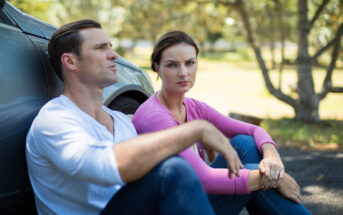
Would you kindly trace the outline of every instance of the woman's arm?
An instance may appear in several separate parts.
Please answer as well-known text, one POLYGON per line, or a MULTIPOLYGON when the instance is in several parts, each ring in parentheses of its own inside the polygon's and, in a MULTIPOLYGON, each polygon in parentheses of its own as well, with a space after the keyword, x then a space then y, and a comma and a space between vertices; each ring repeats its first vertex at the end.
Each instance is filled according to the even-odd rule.
POLYGON ((263 144, 262 148, 263 154, 263 158, 260 163, 259 166, 259 170, 260 172, 263 176, 261 182, 261 187, 262 189, 275 188, 280 184, 280 182, 283 178, 285 173, 285 169, 280 157, 279 154, 276 149, 272 144, 266 143, 267 144, 263 144))
POLYGON ((252 136, 255 140, 256 146, 263 156, 259 166, 260 173, 262 174, 261 184, 261 188, 265 189, 272 188, 276 188, 283 177, 284 173, 284 166, 280 158, 279 154, 277 150, 277 146, 272 139, 268 133, 263 129, 255 125, 250 124, 237 120, 228 117, 223 115, 209 106, 204 103, 199 103, 204 112, 204 116, 207 120, 213 124, 229 138, 231 138, 239 134, 244 134, 252 136))
MULTIPOLYGON (((228 169, 222 169, 212 168, 205 163, 191 148, 187 148, 179 154, 187 160, 196 172, 199 177, 202 184, 207 193, 228 194, 243 194, 251 192, 248 185, 248 180, 249 170, 243 169, 239 170, 240 177, 233 176, 232 180, 228 176, 229 172, 228 169)), ((133 122, 136 128, 139 133, 147 133, 165 129, 177 126, 177 123, 173 120, 171 116, 162 112, 158 112, 154 111, 148 114, 139 110, 133 118, 133 122)), ((236 153, 234 149, 231 153, 236 153)), ((232 148, 231 144, 227 144, 232 148)))

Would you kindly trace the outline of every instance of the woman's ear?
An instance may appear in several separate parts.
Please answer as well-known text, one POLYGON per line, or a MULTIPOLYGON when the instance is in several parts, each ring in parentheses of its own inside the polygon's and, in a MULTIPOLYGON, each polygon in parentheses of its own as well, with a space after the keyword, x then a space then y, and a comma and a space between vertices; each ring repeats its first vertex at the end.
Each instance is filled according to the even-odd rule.
POLYGON ((159 66, 155 61, 154 66, 154 68, 157 73, 159 73, 159 66))
POLYGON ((61 62, 62 66, 69 70, 75 70, 77 68, 76 61, 76 56, 74 54, 70 53, 63 53, 61 56, 61 62))

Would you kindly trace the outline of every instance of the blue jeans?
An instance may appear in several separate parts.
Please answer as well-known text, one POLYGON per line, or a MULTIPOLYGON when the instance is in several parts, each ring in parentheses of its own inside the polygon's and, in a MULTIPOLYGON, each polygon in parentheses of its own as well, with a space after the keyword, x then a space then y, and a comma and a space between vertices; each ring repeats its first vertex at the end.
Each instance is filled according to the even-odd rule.
POLYGON ((214 212, 196 174, 188 162, 178 156, 173 156, 162 162, 145 176, 135 182, 129 183, 120 189, 112 198, 100 215, 111 214, 117 214, 134 215, 138 214, 142 215, 173 214, 181 214, 214 215, 214 212))
MULTIPOLYGON (((225 195, 209 194, 208 196, 213 208, 218 215, 223 214, 227 215, 232 214, 239 214, 244 207, 248 210, 249 214, 278 215, 285 214, 311 214, 302 204, 298 204, 284 197, 275 189, 270 189, 266 191, 258 190, 246 195, 225 195)), ((262 157, 256 147, 254 139, 250 136, 244 135, 239 135, 231 139, 231 144, 236 150, 245 168, 250 169, 257 169, 262 157)), ((226 162, 221 155, 215 161, 211 166, 215 168, 227 168, 226 162)))

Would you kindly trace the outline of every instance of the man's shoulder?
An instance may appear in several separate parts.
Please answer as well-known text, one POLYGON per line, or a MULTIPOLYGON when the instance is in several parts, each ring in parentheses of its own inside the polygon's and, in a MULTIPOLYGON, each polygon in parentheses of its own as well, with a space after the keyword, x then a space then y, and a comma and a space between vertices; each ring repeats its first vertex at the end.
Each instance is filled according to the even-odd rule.
POLYGON ((36 130, 46 129, 45 130, 53 129, 59 125, 62 121, 68 121, 72 122, 73 121, 77 122, 79 118, 77 111, 74 110, 68 103, 64 101, 63 97, 59 97, 55 98, 46 103, 40 110, 38 114, 35 118, 32 124, 31 129, 35 131, 36 130))

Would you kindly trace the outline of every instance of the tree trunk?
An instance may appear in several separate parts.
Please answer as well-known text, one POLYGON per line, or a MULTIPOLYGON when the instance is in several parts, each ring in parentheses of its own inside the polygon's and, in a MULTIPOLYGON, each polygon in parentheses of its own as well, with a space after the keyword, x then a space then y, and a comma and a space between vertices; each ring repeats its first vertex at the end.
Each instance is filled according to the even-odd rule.
POLYGON ((314 84, 312 74, 311 58, 308 52, 308 36, 310 28, 310 24, 307 17, 308 11, 307 4, 307 0, 298 0, 298 52, 296 64, 297 64, 297 68, 298 80, 297 84, 298 90, 298 98, 297 105, 295 108, 296 119, 301 121, 310 122, 320 122, 319 111, 319 99, 315 92, 314 88, 314 84))

